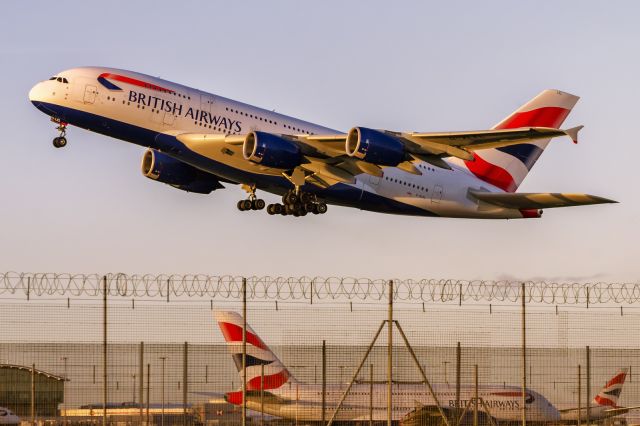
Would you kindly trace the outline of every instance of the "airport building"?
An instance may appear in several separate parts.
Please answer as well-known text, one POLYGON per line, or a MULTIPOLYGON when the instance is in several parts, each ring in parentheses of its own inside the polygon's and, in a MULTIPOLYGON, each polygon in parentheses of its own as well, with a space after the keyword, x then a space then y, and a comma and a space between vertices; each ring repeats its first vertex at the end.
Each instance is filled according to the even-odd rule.
POLYGON ((23 418, 31 418, 32 391, 34 396, 34 408, 36 418, 56 416, 58 411, 58 406, 64 401, 64 378, 31 367, 8 364, 0 364, 0 400, 3 406, 7 407, 17 415, 23 418))

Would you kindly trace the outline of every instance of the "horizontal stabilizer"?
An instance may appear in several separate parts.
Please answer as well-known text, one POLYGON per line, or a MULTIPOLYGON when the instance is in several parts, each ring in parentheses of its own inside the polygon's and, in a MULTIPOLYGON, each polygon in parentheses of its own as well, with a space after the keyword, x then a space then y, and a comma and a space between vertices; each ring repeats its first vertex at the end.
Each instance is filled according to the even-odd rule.
POLYGON ((575 206, 599 204, 612 203, 617 203, 617 201, 612 200, 601 197, 585 194, 559 193, 492 193, 486 192, 470 191, 476 198, 482 201, 498 206, 511 209, 540 209, 575 206))

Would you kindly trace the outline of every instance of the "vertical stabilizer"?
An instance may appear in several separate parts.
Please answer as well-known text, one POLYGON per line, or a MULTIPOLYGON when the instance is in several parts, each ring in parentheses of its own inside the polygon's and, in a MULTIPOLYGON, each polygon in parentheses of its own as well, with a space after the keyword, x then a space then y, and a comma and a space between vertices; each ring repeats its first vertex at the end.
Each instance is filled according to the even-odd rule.
MULTIPOLYGON (((544 139, 500 148, 480 150, 475 151, 475 161, 465 161, 465 166, 480 179, 508 192, 515 192, 549 143, 550 139, 544 139)), ((556 90, 545 90, 493 127, 493 129, 507 129, 525 127, 540 127, 559 128, 578 101, 579 97, 556 90)))
MULTIPOLYGON (((264 365, 264 389, 267 390, 279 388, 289 381, 296 381, 277 357, 271 350, 260 338, 251 327, 247 325, 246 340, 246 371, 247 391, 260 390, 261 374, 261 365, 264 365)), ((235 312, 227 311, 215 313, 215 318, 224 337, 239 374, 242 376, 242 348, 243 320, 241 315, 235 312)))

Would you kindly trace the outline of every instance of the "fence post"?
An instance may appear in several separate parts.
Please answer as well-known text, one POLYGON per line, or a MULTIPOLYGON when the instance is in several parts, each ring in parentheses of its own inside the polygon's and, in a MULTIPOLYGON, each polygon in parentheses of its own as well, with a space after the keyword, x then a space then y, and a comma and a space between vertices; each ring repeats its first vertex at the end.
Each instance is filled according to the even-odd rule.
POLYGON ((369 379, 370 383, 369 396, 369 426, 373 426, 373 364, 369 364, 369 379))
POLYGON ((242 277, 242 308, 243 314, 242 343, 242 426, 246 426, 246 358, 246 329, 247 325, 246 310, 246 278, 242 277))
POLYGON ((187 415, 188 381, 188 343, 184 341, 183 358, 183 417, 183 425, 186 426, 187 424, 187 415))
POLYGON ((527 377, 526 364, 527 360, 526 355, 526 291, 525 283, 523 281, 521 284, 521 314, 522 318, 521 322, 522 328, 521 332, 522 336, 522 388, 521 394, 522 416, 522 426, 526 426, 526 395, 527 377))
POLYGON ((140 425, 142 425, 144 421, 143 412, 144 385, 144 343, 140 341, 139 352, 139 369, 138 373, 139 379, 139 393, 138 397, 139 401, 139 409, 140 425))
POLYGON ((323 340, 322 345, 322 406, 321 421, 323 426, 325 425, 326 399, 326 340, 323 340))
POLYGON ((473 426, 478 426, 478 397, 479 399, 478 392, 478 365, 474 363, 474 405, 473 422, 473 426))
POLYGON ((103 277, 103 409, 102 422, 103 426, 107 426, 107 412, 108 396, 107 367, 108 363, 107 340, 107 311, 108 289, 107 278, 105 274, 103 277))
POLYGON ((261 420, 261 426, 264 426, 264 364, 261 364, 261 373, 260 390, 261 420))
POLYGON ((147 363, 147 379, 146 400, 146 425, 149 426, 150 424, 150 371, 150 363, 147 363))
POLYGON ((582 420, 581 409, 582 411, 582 395, 581 374, 581 366, 579 363, 578 368, 578 426, 581 426, 582 420))
POLYGON ((31 402, 30 400, 31 421, 32 425, 35 426, 35 372, 35 364, 32 364, 31 375, 31 402))
POLYGON ((389 280, 388 321, 388 333, 387 368, 387 378, 388 382, 387 387, 387 425, 392 426, 392 373, 393 351, 393 280, 389 280))
POLYGON ((460 402, 461 380, 461 346, 460 342, 457 342, 456 353, 456 395, 455 393, 456 401, 456 409, 460 409, 460 402))
POLYGON ((590 405, 591 399, 591 360, 590 347, 586 345, 586 419, 587 425, 590 425, 591 419, 591 409, 590 405))

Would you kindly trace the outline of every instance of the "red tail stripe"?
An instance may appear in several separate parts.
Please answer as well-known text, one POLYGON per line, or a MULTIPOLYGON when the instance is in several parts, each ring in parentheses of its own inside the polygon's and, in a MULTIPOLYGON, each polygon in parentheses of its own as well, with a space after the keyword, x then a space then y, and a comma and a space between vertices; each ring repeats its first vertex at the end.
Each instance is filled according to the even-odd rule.
MULTIPOLYGON (((265 381, 264 390, 280 388, 288 379, 288 374, 284 371, 277 374, 269 376, 265 376, 265 381)), ((227 392, 225 395, 225 400, 231 404, 238 405, 242 405, 242 391, 227 392)), ((260 382, 261 378, 257 377, 247 382, 247 391, 253 391, 260 390, 260 382)))
POLYGON ((517 112, 513 114, 506 120, 495 128, 498 129, 505 129, 523 127, 542 127, 559 128, 571 110, 558 107, 543 107, 534 110, 523 112, 517 112))
MULTIPOLYGON (((276 389, 280 387, 288 381, 289 376, 286 370, 280 372, 273 375, 264 375, 264 389, 267 390, 272 389, 276 389)), ((247 381, 247 390, 260 390, 261 375, 247 381)))
POLYGON ((517 185, 511 175, 503 168, 492 164, 484 160, 476 152, 475 157, 475 161, 465 161, 465 164, 470 171, 480 179, 508 192, 513 192, 517 189, 517 185))
MULTIPOLYGON (((232 323, 223 322, 219 322, 220 328, 227 342, 242 342, 242 327, 232 323)), ((246 341, 250 344, 257 347, 265 350, 269 350, 267 346, 263 343, 259 337, 248 331, 247 330, 246 337, 246 341)))
POLYGON ((229 403, 235 405, 242 405, 242 399, 243 393, 240 391, 236 391, 232 392, 229 392, 225 394, 225 400, 229 403))
POLYGON ((606 385, 607 388, 616 384, 623 384, 625 380, 626 376, 626 373, 623 373, 619 374, 610 380, 606 385))
POLYGON ((604 406, 611 406, 615 407, 615 403, 611 400, 607 398, 602 397, 598 395, 594 398, 597 404, 604 406))

